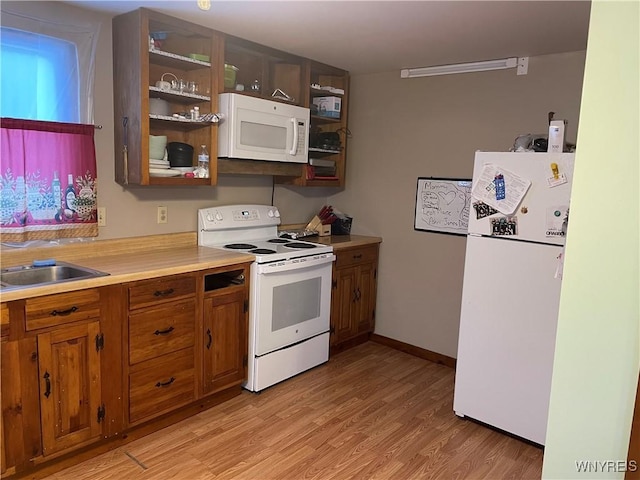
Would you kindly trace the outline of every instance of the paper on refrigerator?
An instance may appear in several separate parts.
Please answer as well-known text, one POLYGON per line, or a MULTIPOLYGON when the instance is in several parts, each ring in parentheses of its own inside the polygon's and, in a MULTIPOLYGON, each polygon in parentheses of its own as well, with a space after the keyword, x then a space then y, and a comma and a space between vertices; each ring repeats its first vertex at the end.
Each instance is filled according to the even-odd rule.
POLYGON ((506 215, 510 215, 514 213, 522 200, 531 184, 530 180, 521 177, 503 168, 496 164, 488 163, 483 166, 480 176, 477 180, 472 190, 472 196, 477 199, 491 206, 500 212, 506 215), (505 187, 505 195, 504 199, 496 200, 496 191, 494 180, 498 174, 503 175, 505 187))

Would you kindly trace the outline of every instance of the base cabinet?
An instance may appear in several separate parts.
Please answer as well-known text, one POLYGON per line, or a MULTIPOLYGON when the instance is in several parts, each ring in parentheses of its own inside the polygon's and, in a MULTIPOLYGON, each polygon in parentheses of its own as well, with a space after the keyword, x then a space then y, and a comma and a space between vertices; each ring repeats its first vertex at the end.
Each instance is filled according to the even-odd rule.
POLYGON ((107 321, 115 316, 118 286, 114 286, 19 300, 3 305, 3 316, 9 315, 8 329, 3 328, 1 345, 1 387, 3 463, 3 476, 27 472, 35 466, 63 456, 72 455, 78 450, 122 431, 121 417, 118 413, 121 406, 120 381, 120 362, 114 363, 113 358, 121 359, 118 322, 107 321), (105 394, 109 388, 115 391, 105 394))
POLYGON ((100 439, 102 432, 102 423, 105 417, 105 408, 101 401, 100 347, 101 337, 99 320, 88 323, 54 330, 37 336, 40 389, 41 422, 43 453, 44 456, 100 439))
POLYGON ((333 272, 331 320, 331 345, 332 351, 339 351, 349 345, 354 345, 362 341, 366 341, 375 328, 375 313, 377 285, 378 244, 334 251, 336 258, 333 272))
POLYGON ((39 476, 38 470, 52 472, 87 458, 93 453, 119 446, 240 394, 247 375, 249 263, 78 291, 12 301, 1 305, 0 366, 0 463, 2 479, 17 476, 39 476))
POLYGON ((203 359, 203 391, 205 395, 210 394, 243 382, 247 375, 247 355, 248 343, 247 338, 248 318, 246 296, 244 289, 239 289, 234 292, 210 295, 204 299, 203 316, 203 336, 204 340, 203 359))

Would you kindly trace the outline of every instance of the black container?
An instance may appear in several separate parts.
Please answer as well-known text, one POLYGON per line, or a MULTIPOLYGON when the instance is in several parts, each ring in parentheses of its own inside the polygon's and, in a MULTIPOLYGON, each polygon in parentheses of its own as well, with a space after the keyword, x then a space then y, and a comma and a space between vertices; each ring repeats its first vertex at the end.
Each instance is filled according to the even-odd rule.
POLYGON ((170 142, 167 146, 168 158, 171 167, 189 167, 193 166, 194 147, 188 144, 179 142, 170 142))
POLYGON ((335 221, 331 223, 331 235, 349 235, 351 231, 352 221, 352 217, 346 216, 344 218, 338 217, 335 221))

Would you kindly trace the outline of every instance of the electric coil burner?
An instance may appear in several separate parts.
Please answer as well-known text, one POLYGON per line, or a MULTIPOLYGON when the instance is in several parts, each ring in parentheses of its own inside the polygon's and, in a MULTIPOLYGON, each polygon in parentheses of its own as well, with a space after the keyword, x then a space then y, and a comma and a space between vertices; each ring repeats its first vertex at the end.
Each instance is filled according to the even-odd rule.
POLYGON ((202 246, 243 252, 254 256, 255 260, 251 265, 249 319, 249 347, 248 375, 244 388, 257 392, 327 361, 329 350, 329 321, 331 294, 331 264, 335 258, 332 247, 327 245, 278 238, 277 227, 280 223, 280 213, 276 207, 262 205, 237 205, 201 209, 198 213, 198 244, 202 246))

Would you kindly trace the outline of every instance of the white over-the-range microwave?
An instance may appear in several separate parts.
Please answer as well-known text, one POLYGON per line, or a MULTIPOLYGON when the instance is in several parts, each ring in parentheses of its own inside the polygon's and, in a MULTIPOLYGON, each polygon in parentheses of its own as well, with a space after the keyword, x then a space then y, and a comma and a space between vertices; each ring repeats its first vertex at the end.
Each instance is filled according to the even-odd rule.
POLYGON ((310 109, 235 93, 225 93, 219 95, 220 112, 225 116, 219 124, 218 141, 218 157, 296 163, 308 163, 308 144, 310 109))

